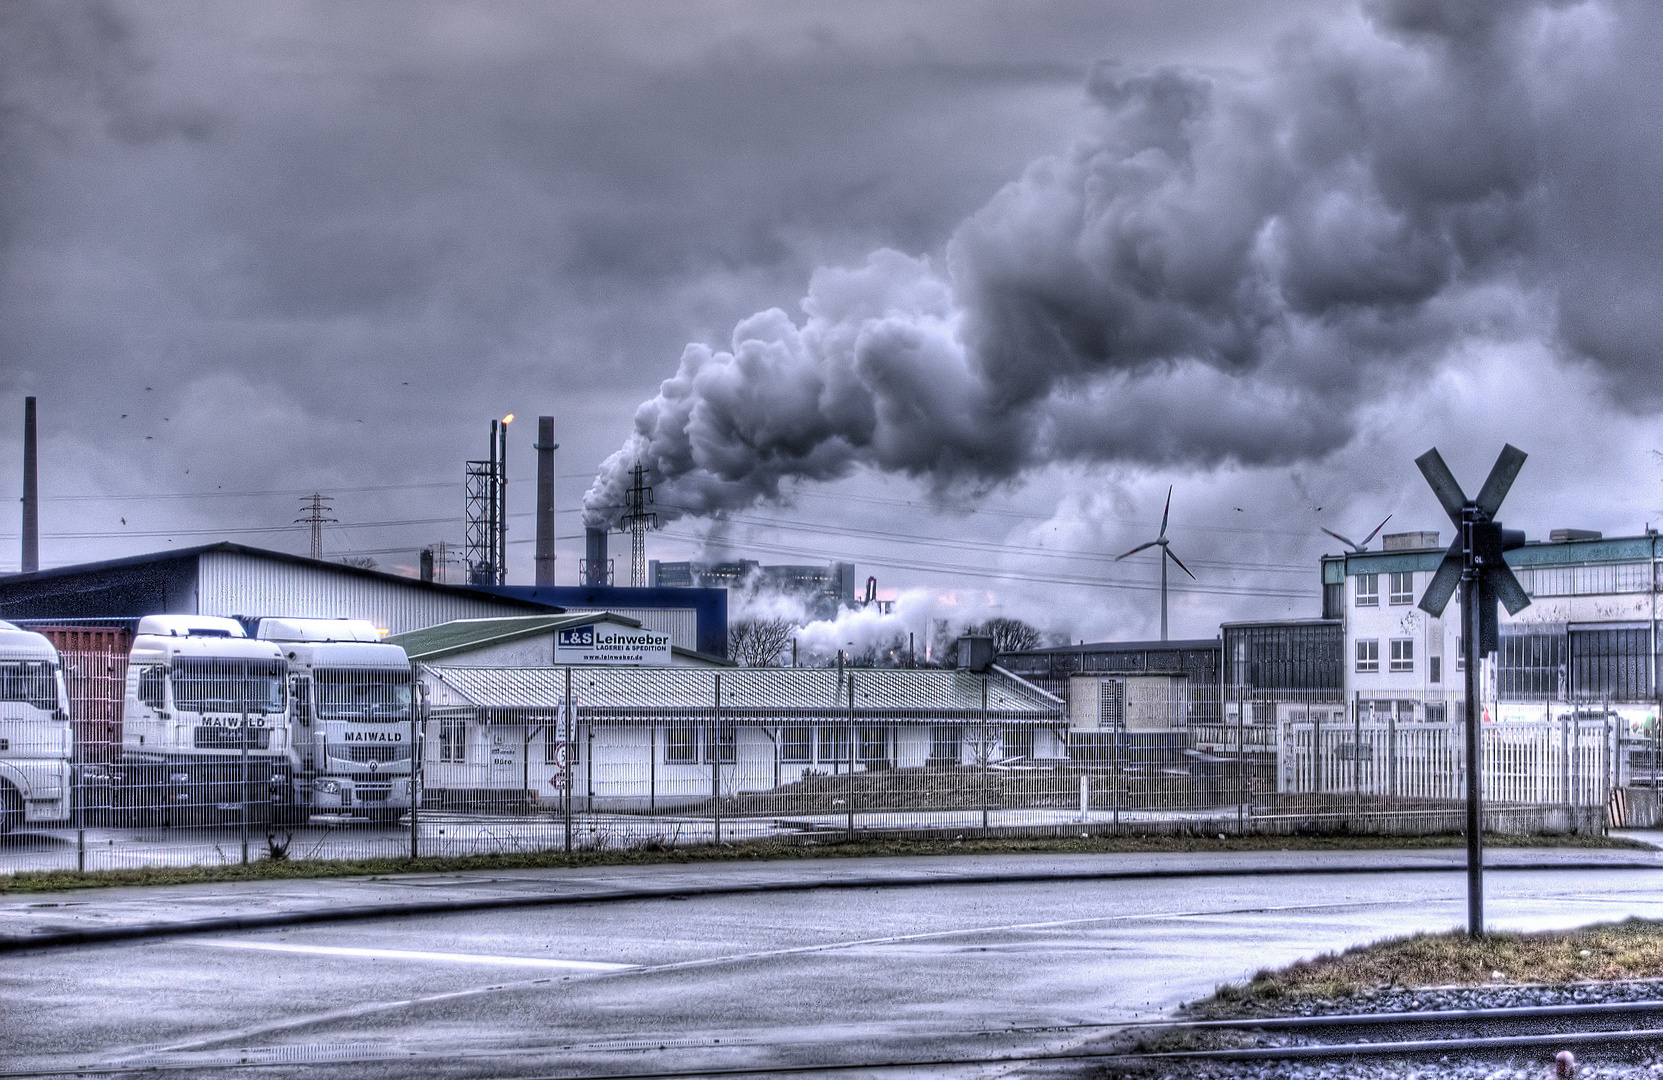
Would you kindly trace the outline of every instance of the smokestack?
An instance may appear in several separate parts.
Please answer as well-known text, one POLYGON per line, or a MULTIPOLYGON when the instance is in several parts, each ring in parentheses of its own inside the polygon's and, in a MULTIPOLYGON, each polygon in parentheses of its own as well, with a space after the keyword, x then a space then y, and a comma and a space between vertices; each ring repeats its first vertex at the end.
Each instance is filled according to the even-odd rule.
POLYGON ((27 573, 39 570, 38 543, 37 417, 35 397, 29 395, 25 399, 21 547, 21 571, 27 573))
POLYGON ((588 526, 585 531, 586 547, 583 581, 584 585, 609 585, 607 567, 607 530, 588 526))
POLYGON ((508 427, 515 415, 511 413, 504 417, 498 430, 497 549, 497 585, 507 585, 507 550, 507 435, 508 427))
POLYGON ((434 552, 432 548, 425 548, 420 553, 420 580, 424 582, 433 582, 435 576, 434 572, 435 562, 434 552))
POLYGON ((538 420, 537 461, 536 536, 535 545, 535 585, 552 587, 555 583, 555 466, 554 417, 541 415, 538 420))

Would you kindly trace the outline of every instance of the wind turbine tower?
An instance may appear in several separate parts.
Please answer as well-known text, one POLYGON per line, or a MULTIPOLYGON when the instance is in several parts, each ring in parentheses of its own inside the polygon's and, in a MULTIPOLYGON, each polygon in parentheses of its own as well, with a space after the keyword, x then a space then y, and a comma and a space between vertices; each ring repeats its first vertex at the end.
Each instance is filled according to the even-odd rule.
POLYGON ((1170 485, 1159 533, 1156 539, 1140 545, 1117 557, 1115 561, 1121 561, 1132 555, 1152 547, 1160 547, 1161 553, 1161 641, 1168 641, 1168 579, 1167 560, 1169 559, 1194 580, 1195 577, 1170 549, 1166 534, 1173 488, 1170 485))

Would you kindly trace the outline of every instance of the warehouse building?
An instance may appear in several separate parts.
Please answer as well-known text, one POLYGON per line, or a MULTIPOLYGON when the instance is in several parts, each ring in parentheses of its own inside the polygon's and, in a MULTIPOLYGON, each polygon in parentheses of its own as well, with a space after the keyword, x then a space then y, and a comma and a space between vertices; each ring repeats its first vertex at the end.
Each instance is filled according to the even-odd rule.
POLYGON ((966 670, 747 668, 717 670, 671 667, 455 667, 424 665, 418 669, 430 707, 424 764, 427 796, 436 806, 477 806, 483 803, 549 803, 561 797, 568 778, 578 807, 603 811, 659 809, 700 803, 720 791, 723 799, 784 790, 820 775, 889 772, 897 782, 937 776, 983 757, 1007 765, 1067 757, 1066 721, 1061 700, 996 670, 983 675, 966 670), (574 718, 564 722, 568 671, 574 718))
POLYGON ((419 580, 228 542, 0 577, 0 619, 100 620, 137 618, 154 614, 363 618, 395 634, 457 619, 552 613, 561 609, 533 601, 419 580))

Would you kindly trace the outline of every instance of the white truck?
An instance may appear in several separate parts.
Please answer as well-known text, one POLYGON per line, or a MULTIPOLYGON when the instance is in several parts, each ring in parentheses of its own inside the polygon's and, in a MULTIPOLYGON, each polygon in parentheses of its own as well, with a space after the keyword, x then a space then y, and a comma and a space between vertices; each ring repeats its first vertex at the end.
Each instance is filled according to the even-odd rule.
POLYGON ((0 621, 0 835, 32 823, 66 823, 70 815, 72 741, 66 691, 57 651, 45 637, 0 621))
POLYGON ((145 824, 217 824, 242 820, 266 821, 280 816, 297 801, 289 744, 287 666, 281 649, 272 642, 249 639, 237 620, 207 616, 159 615, 141 618, 135 631, 127 668, 120 761, 114 775, 117 805, 145 824))
POLYGON ((394 821, 411 807, 413 795, 412 667, 404 649, 384 642, 373 624, 361 619, 261 618, 256 637, 279 646, 286 661, 291 695, 290 738, 292 770, 298 782, 296 816, 301 819, 312 813, 350 814, 384 822, 394 821))

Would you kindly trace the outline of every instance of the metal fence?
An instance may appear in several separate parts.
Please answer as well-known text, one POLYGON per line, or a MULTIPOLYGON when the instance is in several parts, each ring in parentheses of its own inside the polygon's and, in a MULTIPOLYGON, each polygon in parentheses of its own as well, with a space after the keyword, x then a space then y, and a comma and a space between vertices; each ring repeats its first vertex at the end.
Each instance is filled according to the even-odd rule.
MULTIPOLYGON (((605 715, 577 707, 569 724, 559 702, 510 714, 437 707, 398 723, 399 740, 341 757, 340 773, 356 796, 296 809, 292 774, 257 752, 260 732, 250 724, 221 733, 238 744, 203 791, 180 791, 176 808, 134 789, 133 772, 104 761, 85 760, 74 768, 71 821, 18 824, 0 839, 0 871, 237 863, 268 859, 397 858, 728 843, 768 838, 817 841, 885 837, 1074 836, 1119 833, 1428 832, 1461 828, 1462 727, 1438 709, 1380 709, 1377 703, 1253 702, 1224 709, 1224 723, 1196 723, 1183 702, 1172 714, 1102 706, 1096 731, 1072 730, 1066 710, 1043 722, 894 710, 882 717, 839 715, 728 716, 718 707, 672 715, 605 715)), ((1536 703, 1538 720, 1510 719, 1484 725, 1484 773, 1489 828, 1519 831, 1603 828, 1615 789, 1656 779, 1656 724, 1642 730, 1614 709, 1536 703)))

